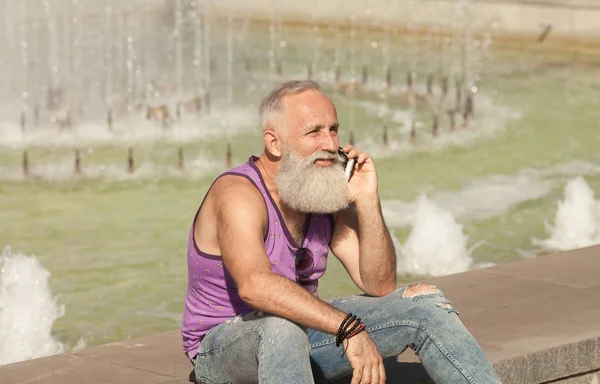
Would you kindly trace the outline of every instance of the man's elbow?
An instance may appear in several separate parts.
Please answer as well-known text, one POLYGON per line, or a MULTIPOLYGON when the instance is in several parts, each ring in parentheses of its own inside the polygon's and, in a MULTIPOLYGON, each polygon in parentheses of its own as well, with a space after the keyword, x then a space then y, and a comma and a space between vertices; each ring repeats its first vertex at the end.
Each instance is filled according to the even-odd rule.
POLYGON ((249 304, 249 301, 251 301, 253 296, 253 294, 250 288, 245 286, 243 287, 238 285, 238 295, 244 303, 249 304))
POLYGON ((243 281, 238 282, 238 295, 244 302, 250 306, 256 308, 258 304, 259 306, 261 294, 265 290, 261 286, 265 281, 264 277, 257 276, 257 272, 246 277, 243 281))
POLYGON ((239 285, 238 286, 238 294, 241 299, 247 304, 251 306, 253 306, 256 296, 257 289, 247 282, 244 283, 239 285))
POLYGON ((387 295, 392 293, 392 292, 396 291, 397 287, 396 281, 394 281, 394 282, 387 285, 381 290, 381 296, 387 296, 387 295))

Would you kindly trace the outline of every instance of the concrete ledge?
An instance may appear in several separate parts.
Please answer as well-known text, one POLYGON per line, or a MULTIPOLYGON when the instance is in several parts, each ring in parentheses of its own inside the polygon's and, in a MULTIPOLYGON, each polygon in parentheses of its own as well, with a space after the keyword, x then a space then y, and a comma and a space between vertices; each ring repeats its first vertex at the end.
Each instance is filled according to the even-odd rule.
POLYGON ((500 376, 504 378, 504 382, 521 383, 541 383, 552 382, 572 376, 595 372, 600 366, 600 337, 593 338, 542 350, 521 356, 502 360, 495 363, 494 367, 500 376))
MULTIPOLYGON (((600 246, 540 257, 460 274, 425 280, 440 287, 458 310, 464 323, 481 345, 505 384, 518 383, 599 383, 600 365, 600 246)), ((187 383, 192 366, 183 355, 179 330, 163 333, 0 367, 0 381, 7 384, 62 383, 187 383)), ((413 352, 408 352, 386 362, 389 382, 423 383, 429 380, 413 352)), ((349 382, 345 379, 336 381, 340 384, 349 382)))

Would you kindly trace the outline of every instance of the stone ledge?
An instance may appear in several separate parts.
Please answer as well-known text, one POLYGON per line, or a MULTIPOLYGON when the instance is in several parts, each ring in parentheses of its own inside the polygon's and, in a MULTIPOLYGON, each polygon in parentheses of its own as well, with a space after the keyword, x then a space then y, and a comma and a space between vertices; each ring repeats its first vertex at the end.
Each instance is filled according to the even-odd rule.
MULTIPOLYGON (((440 287, 458 310, 464 323, 481 345, 505 384, 580 383, 598 383, 600 361, 600 246, 509 263, 485 269, 425 280, 440 287)), ((192 366, 183 355, 179 330, 167 332, 13 364, 0 367, 0 382, 8 384, 103 383, 185 384, 192 366)), ((399 380, 409 383, 426 383, 428 379, 416 356, 409 351, 396 358, 386 360, 386 369, 390 383, 399 380)), ((337 384, 348 383, 348 379, 336 380, 337 384)))
POLYGON ((494 363, 494 367, 505 383, 542 383, 555 382, 570 377, 597 371, 600 367, 600 337, 585 339, 580 341, 538 351, 521 356, 505 359, 494 363))

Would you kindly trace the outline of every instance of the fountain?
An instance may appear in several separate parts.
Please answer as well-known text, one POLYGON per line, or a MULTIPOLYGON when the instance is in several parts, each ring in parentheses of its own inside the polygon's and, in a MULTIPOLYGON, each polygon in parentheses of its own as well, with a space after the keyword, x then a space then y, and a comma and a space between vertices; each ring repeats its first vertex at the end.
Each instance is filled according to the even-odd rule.
POLYGON ((412 230, 404 246, 396 245, 397 253, 399 254, 397 268, 399 274, 407 274, 441 276, 449 274, 463 272, 469 269, 473 263, 471 256, 473 249, 467 249, 468 238, 464 235, 462 226, 456 222, 452 214, 441 209, 424 195, 420 195, 417 200, 412 230))
MULTIPOLYGON (((28 256, 18 253, 14 254, 8 246, 0 254, 0 365, 7 364, 28 359, 64 352, 66 346, 51 335, 51 329, 54 321, 64 315, 64 305, 59 306, 53 296, 48 281, 50 274, 39 262, 34 256, 28 256)), ((80 343, 78 347, 83 347, 84 343, 80 343)))
POLYGON ((545 224, 550 237, 544 240, 533 239, 533 243, 547 250, 559 250, 563 251, 591 246, 600 243, 600 202, 596 201, 593 191, 582 176, 569 180, 564 189, 564 200, 558 202, 554 223, 555 225, 545 224))
MULTIPOLYGON (((0 147, 0 201, 5 202, 0 213, 9 226, 0 233, 0 246, 13 245, 14 253, 5 252, 4 259, 13 259, 21 253, 34 254, 51 273, 68 310, 53 330, 61 334, 63 344, 74 345, 81 336, 89 346, 178 326, 182 269, 177 253, 181 235, 189 229, 190 211, 217 174, 262 150, 256 112, 258 102, 277 81, 308 78, 319 82, 338 107, 341 144, 350 142, 372 154, 377 164, 384 208, 397 201, 402 209, 386 210, 386 220, 398 239, 398 257, 403 273, 439 275, 515 258, 535 248, 530 236, 546 212, 529 212, 565 177, 599 175, 590 112, 579 106, 596 103, 586 77, 567 99, 554 86, 564 79, 557 69, 550 87, 535 76, 511 78, 512 72, 529 70, 540 57, 517 61, 511 52, 488 61, 496 20, 476 20, 469 0, 438 3, 360 1, 362 6, 344 10, 357 2, 217 2, 213 0, 0 0, 0 72, 0 147), (425 6, 430 11, 452 9, 434 25, 418 22, 425 6), (567 172, 553 168, 570 159, 548 153, 587 157, 567 172), (497 256, 494 246, 499 243, 512 254, 497 256), (120 302, 89 299, 97 292, 103 298, 118 297, 120 302), (539 149, 542 135, 551 146, 548 151, 539 149), (83 330, 79 325, 83 317, 91 326, 83 330), (518 124, 522 115, 528 115, 527 123, 518 124)), ((568 200, 589 199, 589 193, 568 200)))
MULTIPOLYGON (((42 0, 43 8, 36 7, 36 0, 24 0, 18 4, 4 0, 5 25, 0 40, 6 42, 8 54, 2 59, 1 67, 13 73, 0 97, 5 107, 0 110, 0 145, 19 148, 61 146, 83 143, 88 146, 122 143, 124 139, 134 146, 138 142, 163 140, 194 141, 199 135, 191 127, 205 126, 212 111, 210 103, 216 103, 222 108, 216 112, 230 142, 233 122, 225 109, 238 108, 246 103, 256 84, 266 77, 273 81, 285 80, 283 63, 290 63, 289 76, 297 72, 292 63, 299 61, 307 77, 315 77, 327 87, 339 85, 338 95, 349 103, 349 131, 355 131, 359 103, 370 99, 379 104, 380 126, 391 125, 392 111, 406 108, 410 117, 399 139, 417 145, 458 128, 457 116, 461 116, 465 127, 475 114, 473 101, 476 77, 473 62, 479 62, 487 47, 478 52, 471 50, 472 38, 462 5, 448 36, 437 26, 429 31, 424 45, 416 24, 406 17, 404 43, 407 54, 400 58, 393 53, 399 29, 385 24, 382 34, 368 28, 377 24, 364 21, 371 11, 367 8, 363 15, 353 14, 348 19, 329 24, 328 32, 322 33, 317 15, 313 12, 305 28, 313 35, 312 43, 306 44, 308 60, 297 59, 297 52, 303 45, 291 46, 283 34, 283 21, 280 10, 288 5, 272 3, 268 24, 268 42, 265 47, 256 32, 247 32, 249 17, 245 15, 243 31, 236 26, 242 22, 233 9, 212 14, 215 5, 209 0, 178 0, 164 4, 156 0, 148 6, 107 0, 94 4, 86 0, 42 0), (433 115, 436 120, 435 132, 420 132, 424 121, 431 121, 433 115), (392 74, 406 73, 406 87, 393 83, 392 74), (252 76, 237 76, 241 60, 247 73, 252 72, 252 76), (440 86, 436 88, 433 70, 438 67, 440 86), (13 103, 20 103, 19 114, 14 114, 13 103), (426 78, 425 92, 417 81, 426 78), (454 103, 445 96, 453 92, 456 96, 454 103), (379 63, 382 72, 369 71, 379 63), (381 57, 370 55, 380 49, 381 57), (326 69, 331 69, 330 75, 323 77, 326 69), (421 78, 421 66, 427 69, 421 78), (219 33, 210 34, 213 27, 219 33)), ((201 136, 215 134, 205 129, 201 136)))

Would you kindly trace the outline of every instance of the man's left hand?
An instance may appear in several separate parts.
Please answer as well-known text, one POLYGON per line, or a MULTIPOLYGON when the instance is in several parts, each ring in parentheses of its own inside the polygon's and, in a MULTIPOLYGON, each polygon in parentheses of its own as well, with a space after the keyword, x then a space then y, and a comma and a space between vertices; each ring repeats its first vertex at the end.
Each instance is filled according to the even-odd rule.
POLYGON ((348 183, 348 198, 351 203, 356 203, 358 200, 365 199, 377 198, 378 194, 378 182, 377 175, 374 163, 370 155, 366 152, 362 152, 356 148, 350 145, 346 145, 342 149, 347 155, 348 159, 355 159, 356 161, 352 175, 348 183))

